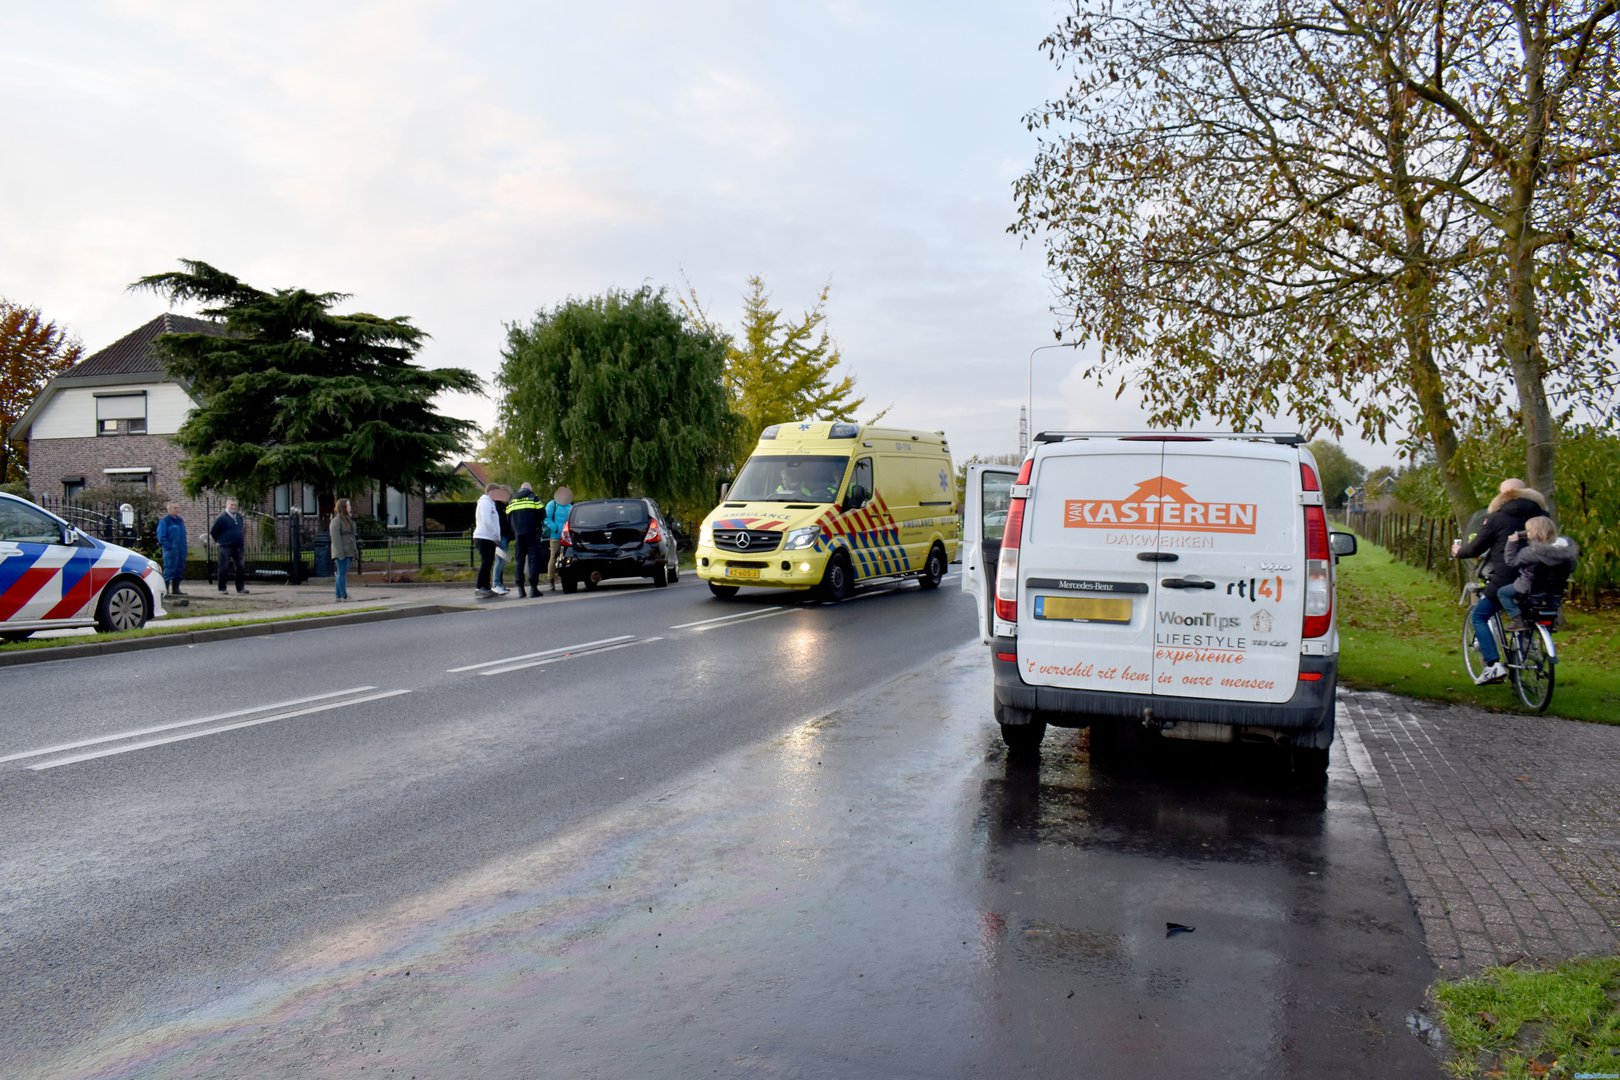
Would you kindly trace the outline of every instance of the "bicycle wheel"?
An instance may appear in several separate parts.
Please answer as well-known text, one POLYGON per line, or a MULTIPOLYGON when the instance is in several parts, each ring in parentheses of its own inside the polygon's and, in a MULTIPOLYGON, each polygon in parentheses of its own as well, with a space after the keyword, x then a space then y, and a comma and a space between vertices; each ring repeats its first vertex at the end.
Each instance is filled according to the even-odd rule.
POLYGON ((1546 627, 1537 624, 1520 633, 1521 654, 1512 670, 1513 682, 1518 695, 1525 705, 1537 712, 1544 712, 1550 703, 1555 683, 1556 657, 1550 633, 1546 627))
MULTIPOLYGON (((1487 666, 1476 640, 1471 607, 1465 610, 1462 626, 1462 651, 1466 669, 1471 680, 1479 677, 1487 666)), ((1495 624, 1493 619, 1491 626, 1494 635, 1495 624)), ((1498 656, 1502 655, 1499 649, 1498 656)))

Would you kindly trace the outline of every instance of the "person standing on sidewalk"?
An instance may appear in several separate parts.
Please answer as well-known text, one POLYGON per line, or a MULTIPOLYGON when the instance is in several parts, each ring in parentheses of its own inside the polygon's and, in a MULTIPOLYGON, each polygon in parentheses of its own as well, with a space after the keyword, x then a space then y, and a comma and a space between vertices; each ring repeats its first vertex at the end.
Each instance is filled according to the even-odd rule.
POLYGON ((184 518, 180 514, 180 504, 174 500, 166 504, 167 513, 157 524, 157 539, 161 549, 166 595, 182 596, 181 588, 187 555, 187 536, 184 518))
POLYGON ((341 602, 349 599, 347 588, 347 576, 351 561, 358 560, 360 555, 355 525, 352 516, 351 501, 346 498, 337 499, 329 525, 331 552, 335 568, 335 590, 336 600, 341 602))
POLYGON ((553 499, 545 505, 545 527, 550 540, 548 572, 550 589, 555 592, 558 582, 558 564, 561 552, 561 541, 564 526, 570 513, 573 494, 570 488, 565 485, 560 485, 555 489, 553 499))
POLYGON ((526 481, 521 483, 515 496, 508 505, 507 514, 514 536, 515 548, 515 574, 517 591, 520 598, 526 597, 525 580, 535 599, 540 596, 539 582, 544 556, 545 541, 541 537, 545 507, 537 498, 530 483, 526 481))
POLYGON ((493 494, 496 504, 500 536, 497 544, 494 567, 492 589, 497 595, 506 595, 509 591, 505 585, 505 573, 508 562, 508 553, 513 535, 508 513, 508 505, 511 498, 511 490, 503 485, 493 494))
POLYGON ((224 511, 217 517, 210 529, 210 535, 218 546, 218 586, 220 594, 226 592, 227 575, 234 563, 235 589, 238 594, 245 594, 249 592, 245 587, 245 529, 243 516, 239 510, 238 500, 234 497, 227 499, 224 511))
POLYGON ((497 595, 491 588, 492 565, 501 535, 499 513, 494 495, 502 489, 499 484, 490 483, 476 503, 473 536, 479 560, 474 597, 482 599, 497 595))

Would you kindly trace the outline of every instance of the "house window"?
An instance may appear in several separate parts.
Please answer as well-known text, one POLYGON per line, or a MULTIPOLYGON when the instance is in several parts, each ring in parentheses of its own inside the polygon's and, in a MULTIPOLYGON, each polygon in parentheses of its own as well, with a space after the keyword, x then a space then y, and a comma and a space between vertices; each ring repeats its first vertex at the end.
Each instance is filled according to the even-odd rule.
POLYGON ((303 516, 315 516, 318 512, 318 496, 315 487, 309 484, 291 483, 276 486, 272 491, 274 512, 278 516, 285 516, 289 514, 292 507, 297 506, 303 516))
POLYGON ((140 489, 149 487, 151 468, 110 468, 103 471, 107 481, 112 485, 140 489))
POLYGON ((405 493, 391 487, 378 483, 372 487, 372 514, 391 528, 404 528, 407 523, 408 500, 405 493))
POLYGON ((147 434, 147 407, 146 393, 100 394, 96 396, 97 432, 100 436, 147 434))
POLYGON ((81 476, 62 479, 64 501, 71 501, 77 499, 85 489, 85 479, 81 476))

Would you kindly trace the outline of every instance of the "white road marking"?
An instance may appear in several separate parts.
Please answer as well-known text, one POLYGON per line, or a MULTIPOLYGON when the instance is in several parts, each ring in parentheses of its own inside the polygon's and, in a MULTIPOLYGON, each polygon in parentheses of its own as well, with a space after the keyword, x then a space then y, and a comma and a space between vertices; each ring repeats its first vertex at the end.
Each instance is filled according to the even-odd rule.
POLYGON ((762 619, 793 613, 801 609, 770 609, 721 623, 710 622, 709 624, 692 624, 693 632, 704 632, 715 629, 727 628, 762 619))
POLYGON ((776 607, 755 610, 738 612, 714 618, 668 627, 672 630, 678 630, 746 619, 765 612, 777 612, 785 609, 776 607))
POLYGON ((86 739, 0 757, 1 763, 135 738, 180 728, 200 725, 271 710, 277 710, 352 694, 363 693, 377 688, 369 685, 279 702, 245 708, 198 719, 180 721, 109 735, 86 739))
POLYGON ((566 646, 540 652, 499 659, 451 669, 447 669, 447 673, 458 673, 477 670, 483 668, 510 664, 570 652, 576 652, 632 640, 633 635, 622 635, 612 638, 566 646))
POLYGON ((315 713, 384 699, 411 693, 410 689, 400 689, 337 702, 332 702, 199 731, 184 733, 125 746, 110 748, 39 763, 28 767, 31 771, 41 771, 62 766, 227 732, 315 713))
POLYGON ((480 672, 481 675, 497 675, 571 659, 578 655, 594 655, 619 649, 661 641, 663 637, 628 640, 620 643, 581 652, 576 651, 562 655, 556 655, 509 665, 480 672))

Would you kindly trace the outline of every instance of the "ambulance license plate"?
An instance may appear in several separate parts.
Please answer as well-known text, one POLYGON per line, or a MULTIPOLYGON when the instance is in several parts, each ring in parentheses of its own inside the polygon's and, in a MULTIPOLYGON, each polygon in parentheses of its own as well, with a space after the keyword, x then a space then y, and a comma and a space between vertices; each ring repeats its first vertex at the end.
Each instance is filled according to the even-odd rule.
POLYGON ((1130 623, 1132 616, 1132 601, 1128 598, 1098 597, 1044 596, 1037 595, 1035 599, 1035 618, 1042 620, 1117 623, 1130 623))
POLYGON ((730 578, 747 579, 759 579, 760 575, 760 570, 755 568, 726 567, 726 576, 730 578))

